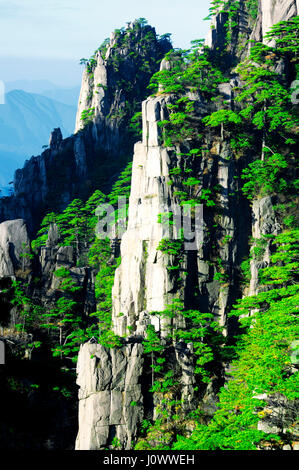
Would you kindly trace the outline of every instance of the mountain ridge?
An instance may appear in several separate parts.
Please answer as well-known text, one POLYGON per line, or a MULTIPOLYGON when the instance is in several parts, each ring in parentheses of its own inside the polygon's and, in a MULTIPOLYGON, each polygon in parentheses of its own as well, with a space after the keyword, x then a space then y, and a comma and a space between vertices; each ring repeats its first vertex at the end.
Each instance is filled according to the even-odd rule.
POLYGON ((13 178, 14 172, 24 161, 40 151, 43 145, 48 145, 49 134, 54 127, 61 127, 62 131, 66 137, 72 134, 74 121, 76 113, 76 107, 67 105, 41 95, 26 92, 22 90, 13 90, 5 94, 6 103, 0 106, 0 156, 4 169, 0 175, 0 185, 7 185, 13 178), (10 164, 11 161, 15 163, 10 164))
POLYGON ((296 427, 298 362, 296 358, 296 315, 298 308, 298 243, 295 151, 298 113, 291 100, 291 87, 298 55, 298 20, 293 0, 283 0, 283 5, 273 0, 212 1, 212 40, 208 49, 203 41, 194 41, 190 50, 163 50, 153 30, 142 18, 113 33, 85 63, 77 120, 77 134, 63 140, 60 129, 52 131, 49 148, 15 173, 15 196, 2 201, 0 232, 0 299, 3 307, 2 330, 11 366, 3 371, 0 391, 6 404, 14 392, 13 420, 7 411, 0 426, 0 442, 13 448, 22 445, 38 448, 74 448, 81 450, 292 450, 297 448, 298 432, 296 427), (130 195, 125 234, 119 233, 113 217, 122 225, 127 211, 118 212, 117 199, 130 195), (262 23, 274 11, 269 45, 265 42, 262 23), (111 228, 111 239, 99 234, 100 223, 111 228), (190 247, 190 227, 182 226, 182 218, 190 222, 196 242, 190 247), (31 247, 26 229, 36 222, 31 247), (34 417, 26 420, 26 433, 21 421, 26 412, 34 417), (77 366, 77 382, 74 376, 74 362, 77 366), (9 439, 7 429, 12 429, 13 439, 9 439), (255 41, 247 44, 254 31, 255 41), (151 97, 145 86, 150 82, 151 97), (114 185, 112 180, 115 173, 119 175, 114 185))

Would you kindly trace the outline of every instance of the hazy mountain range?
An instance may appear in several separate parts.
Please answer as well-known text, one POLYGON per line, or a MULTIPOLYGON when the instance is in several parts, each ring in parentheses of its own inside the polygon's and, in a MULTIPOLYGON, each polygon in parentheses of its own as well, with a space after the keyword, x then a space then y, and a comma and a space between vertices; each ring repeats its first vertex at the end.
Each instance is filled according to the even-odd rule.
POLYGON ((5 88, 7 93, 13 90, 22 90, 29 93, 39 94, 60 102, 73 106, 77 108, 78 100, 80 89, 80 85, 71 87, 63 87, 56 85, 51 82, 47 80, 16 80, 18 81, 9 82, 5 83, 5 88))
POLYGON ((23 166, 25 160, 34 155, 41 154, 42 146, 48 144, 50 132, 56 127, 60 127, 64 138, 73 133, 75 125, 75 120, 79 91, 79 87, 67 88, 61 88, 45 80, 37 81, 19 81, 6 84, 5 104, 0 106, 0 186, 6 186, 13 178, 14 171, 18 168, 23 166))

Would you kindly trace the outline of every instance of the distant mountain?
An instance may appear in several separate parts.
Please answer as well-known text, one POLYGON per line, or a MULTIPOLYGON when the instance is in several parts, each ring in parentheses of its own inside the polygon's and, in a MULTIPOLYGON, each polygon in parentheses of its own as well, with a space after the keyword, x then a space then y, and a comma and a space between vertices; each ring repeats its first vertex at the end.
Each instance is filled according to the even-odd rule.
POLYGON ((42 95, 47 97, 65 104, 71 105, 77 107, 79 98, 80 90, 80 86, 76 87, 71 88, 67 88, 49 89, 42 92, 41 93, 42 95))
POLYGON ((19 80, 8 82, 5 83, 5 88, 7 93, 11 91, 19 89, 25 91, 29 93, 42 94, 44 90, 55 90, 60 88, 62 88, 48 80, 27 80, 23 79, 25 80, 19 80))
POLYGON ((42 95, 65 104, 73 106, 77 106, 80 90, 80 85, 69 87, 64 87, 54 84, 47 80, 16 80, 18 81, 9 82, 5 83, 5 88, 7 93, 14 90, 22 90, 28 93, 32 93, 42 95))
POLYGON ((14 171, 18 168, 23 166, 24 161, 34 155, 40 154, 42 150, 42 146, 48 144, 50 132, 56 127, 60 127, 64 137, 71 135, 74 129, 77 107, 68 105, 38 94, 29 93, 22 90, 14 90, 7 93, 5 99, 5 104, 0 106, 0 186, 6 186, 13 178, 14 171))

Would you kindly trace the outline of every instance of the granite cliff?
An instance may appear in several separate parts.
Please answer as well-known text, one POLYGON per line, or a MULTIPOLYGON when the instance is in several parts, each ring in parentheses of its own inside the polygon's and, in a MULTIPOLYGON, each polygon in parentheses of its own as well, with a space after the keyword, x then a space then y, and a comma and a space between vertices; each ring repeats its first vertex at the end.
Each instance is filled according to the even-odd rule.
MULTIPOLYGON (((52 134, 49 147, 41 156, 32 158, 15 176, 15 196, 1 201, 0 247, 1 301, 6 312, 1 334, 13 356, 15 347, 42 367, 52 351, 56 354, 54 369, 71 372, 67 391, 63 379, 53 388, 33 389, 37 409, 50 396, 54 406, 59 400, 52 391, 58 388, 65 404, 65 415, 56 428, 53 422, 41 441, 30 428, 36 448, 72 447, 77 432, 75 448, 80 450, 172 448, 178 436, 183 436, 185 449, 194 444, 197 432, 214 420, 221 391, 233 384, 231 365, 236 356, 235 340, 242 330, 236 316, 229 316, 239 298, 246 300, 241 317, 250 318, 258 309, 267 310, 266 302, 260 304, 249 300, 272 289, 261 283, 260 272, 271 267, 277 237, 285 232, 284 209, 289 219, 294 217, 294 196, 279 189, 264 191, 255 188, 244 192, 244 173, 255 162, 265 161, 266 134, 246 121, 241 131, 237 130, 252 110, 246 107, 251 98, 237 99, 247 85, 245 72, 237 67, 246 61, 254 48, 253 40, 266 50, 267 57, 275 54, 275 40, 265 37, 274 24, 294 18, 298 13, 298 2, 287 0, 232 1, 214 2, 211 33, 206 42, 209 48, 205 50, 201 41, 187 57, 176 51, 170 52, 168 37, 157 38, 154 29, 139 21, 113 33, 86 63, 79 102, 75 135, 64 141, 58 128, 52 134), (97 194, 96 201, 115 203, 115 195, 130 193, 127 228, 122 238, 109 242, 89 237, 92 201, 67 206, 73 198, 87 199, 96 188, 108 193, 114 186, 111 195, 97 194), (170 235, 162 217, 172 220, 175 206, 182 208, 188 200, 203 207, 198 227, 191 208, 192 229, 201 233, 200 242, 185 250, 177 226, 170 224, 175 240, 170 235), (27 301, 43 307, 42 319, 55 328, 45 334, 43 321, 35 316, 26 330, 20 301, 13 303, 13 288, 21 296, 14 280, 24 285, 27 301), (31 233, 45 213, 66 210, 64 217, 50 217, 44 227, 43 238, 33 253, 29 247, 31 233), (142 118, 142 140, 127 130, 130 119, 139 112, 142 118), (133 153, 132 176, 128 182, 128 173, 113 186, 113 181, 133 153), (69 364, 78 348, 77 371, 79 425, 77 430, 77 407, 74 368, 69 364), (147 86, 153 74, 154 94, 148 98, 147 86), (70 438, 59 444, 59 433, 68 431, 70 438), (22 335, 18 336, 13 328, 23 320, 22 335), (80 338, 68 348, 68 340, 80 338), (39 338, 43 346, 31 346, 39 338), (60 301, 62 306, 58 314, 55 308, 60 301)), ((294 397, 286 398, 280 390, 273 393, 259 393, 255 398, 263 403, 246 413, 260 421, 238 426, 245 434, 262 431, 265 443, 253 448, 275 448, 273 441, 267 442, 267 434, 279 433, 278 448, 294 449, 297 431, 293 429, 294 397), (282 408, 289 419, 272 422, 269 416, 282 408)), ((275 63, 276 77, 288 87, 295 78, 293 64, 286 54, 275 63)), ((294 126, 288 129, 287 145, 275 134, 273 155, 291 153, 295 133, 294 126)), ((217 443, 213 434, 209 449, 238 448, 237 442, 217 443)), ((293 361, 283 373, 284 380, 293 380, 298 362, 293 361)), ((229 416, 242 416, 242 403, 234 406, 229 416)), ((293 158, 285 176, 289 182, 294 179, 293 158)), ((4 424, 0 435, 7 446, 4 424)), ((251 396, 255 395, 242 377, 251 396)))
POLYGON ((59 211, 63 209, 76 197, 86 198, 96 189, 109 190, 119 170, 131 157, 135 138, 134 133, 129 127, 131 119, 139 109, 142 101, 148 94, 147 88, 150 78, 159 68, 159 63, 172 46, 168 38, 159 38, 154 28, 135 21, 127 26, 127 30, 118 30, 111 35, 111 39, 99 48, 90 59, 86 60, 78 106, 75 134, 69 138, 63 139, 61 132, 58 128, 50 135, 49 147, 39 156, 35 156, 25 162, 24 168, 15 171, 13 196, 2 198, 0 202, 0 220, 24 218, 32 231, 37 228, 44 214, 52 210, 59 211))
MULTIPOLYGON (((169 333, 183 327, 185 320, 182 316, 164 317, 150 312, 164 312, 176 297, 203 311, 211 312, 218 323, 225 328, 225 335, 233 335, 237 325, 226 316, 241 294, 255 296, 260 290, 258 271, 270 264, 270 241, 265 242, 262 258, 251 260, 248 266, 250 283, 246 291, 240 281, 240 264, 249 255, 249 238, 259 239, 279 234, 282 229, 274 210, 275 198, 268 196, 254 200, 251 207, 240 195, 242 167, 245 161, 229 158, 232 152, 229 141, 207 133, 202 138, 202 145, 207 151, 186 162, 186 154, 190 145, 187 141, 173 148, 165 148, 160 123, 167 119, 172 98, 160 89, 161 96, 148 98, 142 105, 143 129, 143 141, 135 144, 131 192, 129 205, 128 228, 121 241, 121 265, 116 271, 113 289, 112 325, 114 333, 128 339, 122 349, 108 351, 104 346, 87 343, 81 347, 78 361, 79 409, 79 430, 76 449, 102 449, 113 445, 113 437, 121 448, 131 449, 136 436, 136 431, 146 419, 158 419, 167 407, 162 393, 156 392, 150 401, 145 384, 150 381, 152 367, 143 351, 147 328, 151 324, 168 347, 167 360, 170 364, 179 385, 177 390, 165 396, 182 404, 185 415, 199 407, 207 416, 214 411, 219 387, 224 383, 227 372, 225 363, 217 369, 209 386, 198 391, 198 384, 195 376, 192 344, 169 339, 169 333), (159 218, 159 214, 171 211, 178 202, 179 176, 176 181, 174 170, 185 165, 196 170, 191 174, 198 179, 197 188, 213 191, 218 185, 217 216, 214 223, 208 208, 204 209, 203 244, 195 251, 186 252, 181 260, 182 272, 179 288, 170 266, 175 266, 177 260, 171 255, 159 252, 159 245, 165 237, 165 229, 159 218), (223 269, 225 282, 219 282, 213 258, 217 258, 219 264, 223 269), (211 225, 217 223, 217 233, 213 233, 211 225), (130 408, 130 399, 136 405, 130 408)), ((233 26, 231 40, 227 50, 232 64, 249 54, 251 48, 241 46, 248 40, 269 43, 265 36, 274 24, 289 19, 298 14, 296 2, 260 1, 255 16, 251 17, 247 2, 239 1, 237 23, 233 26)), ((225 44, 230 13, 224 10, 213 15, 211 33, 206 42, 213 52, 225 44)), ((235 110, 238 105, 234 100, 234 88, 241 85, 240 78, 233 74, 231 80, 218 86, 219 93, 228 103, 227 109, 235 110)), ((190 97, 197 105, 197 117, 202 117, 212 109, 200 91, 190 97)), ((157 430, 148 437, 151 446, 167 445, 167 437, 157 430)), ((253 152, 258 154, 258 148, 251 148, 246 157, 250 162, 253 152)), ((172 66, 163 60, 161 69, 168 70, 172 66)), ((164 433, 171 432, 171 426, 165 424, 164 433)), ((273 430, 270 424, 265 432, 273 430)))

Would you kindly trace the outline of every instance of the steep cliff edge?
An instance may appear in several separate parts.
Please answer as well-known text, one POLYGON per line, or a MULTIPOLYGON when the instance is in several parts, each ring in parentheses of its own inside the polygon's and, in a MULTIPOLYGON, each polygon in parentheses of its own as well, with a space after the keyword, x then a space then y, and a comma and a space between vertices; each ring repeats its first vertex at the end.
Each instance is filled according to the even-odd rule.
POLYGON ((130 120, 139 109, 148 92, 147 88, 150 78, 159 68, 160 61, 171 48, 169 37, 158 37, 154 28, 137 20, 129 25, 126 30, 118 30, 113 34, 109 43, 100 47, 89 61, 85 60, 86 69, 83 75, 81 94, 79 100, 75 135, 63 140, 60 130, 55 130, 50 138, 49 147, 39 156, 33 157, 25 163, 24 168, 16 171, 14 179, 14 195, 0 200, 0 221, 20 218, 26 219, 30 229, 35 231, 44 214, 51 211, 62 211, 75 196, 85 199, 96 189, 110 191, 112 183, 119 171, 131 157, 136 137, 130 126, 130 120))
POLYGON ((266 43, 268 43, 267 39, 265 39, 265 35, 269 32, 273 25, 274 25, 281 21, 286 21, 291 18, 299 14, 299 5, 298 0, 283 0, 278 2, 274 0, 260 0, 259 5, 259 9, 257 21, 254 30, 251 37, 255 40, 262 41, 262 40, 266 43))
MULTIPOLYGON (((179 431, 188 436, 193 425, 186 417, 198 407, 206 418, 214 413, 218 391, 229 372, 224 363, 214 366, 214 373, 208 386, 203 386, 195 372, 194 345, 187 340, 188 334, 180 339, 173 333, 188 330, 188 317, 178 308, 168 307, 180 298, 187 308, 210 313, 216 322, 224 328, 224 336, 230 338, 237 332, 237 326, 233 319, 226 316, 240 295, 255 295, 266 288, 260 286, 258 271, 270 265, 271 251, 271 238, 281 232, 281 227, 274 209, 275 198, 267 197, 254 200, 252 208, 240 195, 242 182, 240 178, 243 168, 259 154, 259 147, 252 144, 245 157, 232 158, 231 136, 225 139, 222 127, 221 138, 211 131, 201 134, 200 149, 190 154, 191 138, 171 148, 165 141, 165 122, 169 121, 169 115, 178 103, 161 86, 157 97, 152 97, 143 103, 143 141, 135 145, 128 223, 128 228, 121 241, 121 265, 116 271, 113 289, 112 325, 114 333, 122 337, 126 345, 112 352, 102 346, 88 343, 81 347, 78 364, 78 384, 81 388, 79 396, 79 432, 76 444, 76 449, 132 448, 137 427, 145 420, 160 420, 164 412, 172 414, 166 400, 173 400, 185 417, 184 425, 177 416, 179 431), (176 265, 178 258, 174 249, 162 250, 160 245, 168 235, 161 220, 161 214, 170 213, 179 202, 183 187, 179 176, 186 165, 190 171, 189 186, 195 186, 198 195, 217 193, 215 204, 218 208, 213 212, 214 201, 205 205, 202 222, 203 233, 201 246, 181 255, 179 278, 176 265), (132 344, 138 344, 138 354, 131 357, 136 366, 134 382, 138 399, 132 399, 131 408, 117 396, 118 386, 114 382, 114 374, 118 375, 120 365, 124 365, 123 378, 133 366, 128 358, 117 365, 116 354, 127 357, 132 344), (149 361, 146 351, 149 331, 152 345, 159 336, 165 356, 161 355, 161 364, 167 359, 167 376, 173 384, 163 390, 162 380, 155 386, 151 378, 159 368, 149 361), (248 261, 243 276, 250 279, 248 287, 244 289, 241 273, 242 260, 248 259, 251 239, 263 241, 262 253, 248 261), (109 384, 99 379, 105 372, 107 366, 95 365, 105 356, 110 373, 109 384), (109 419, 103 419, 109 406, 114 410, 109 419), (102 409, 102 402, 104 395, 110 405, 102 409), (94 385, 88 388, 85 384, 91 380, 94 385), (92 393, 92 405, 86 389, 92 393)), ((260 1, 252 18, 244 24, 244 18, 248 17, 248 5, 240 1, 237 23, 233 24, 228 51, 243 59, 250 53, 238 50, 244 39, 239 37, 244 25, 246 39, 261 41, 275 23, 291 18, 297 14, 296 2, 290 1, 282 3, 260 1)), ((228 39, 231 2, 227 2, 229 10, 216 14, 213 23, 212 35, 208 42, 213 51, 228 39)), ((172 425, 162 419, 163 424, 149 432, 147 440, 141 442, 137 448, 164 448, 172 442, 172 425)), ((238 105, 234 100, 234 86, 240 86, 240 79, 234 75, 227 82, 219 85, 218 92, 226 101, 225 112, 233 112, 238 105)), ((196 118, 200 119, 218 108, 194 91, 187 98, 197 104, 196 118)), ((126 395, 126 385, 122 384, 119 389, 126 395)), ((162 70, 169 70, 164 60, 162 70)))
POLYGON ((0 223, 0 333, 7 346, 9 367, 1 371, 0 398, 7 404, 12 396, 14 417, 5 412, 0 427, 0 447, 73 448, 84 450, 123 449, 245 450, 295 448, 298 433, 295 426, 297 361, 295 335, 298 304, 297 265, 298 247, 295 145, 298 126, 296 119, 297 108, 291 100, 298 40, 294 1, 284 2, 280 10, 277 2, 214 1, 211 48, 206 48, 197 40, 189 51, 172 50, 161 63, 160 71, 151 76, 169 46, 167 35, 158 39, 143 18, 112 34, 86 63, 77 119, 77 134, 64 141, 58 128, 52 133, 49 149, 41 156, 32 158, 16 176, 16 196, 2 202, 3 218, 22 217, 0 223), (117 206, 118 196, 129 196, 128 223, 124 236, 117 238, 114 226, 112 240, 96 236, 97 217, 94 212, 99 205, 121 219, 117 206), (257 45, 245 44, 267 13, 271 5, 277 19, 289 19, 273 36, 276 48, 263 43, 263 31, 256 37, 257 45), (133 114, 139 111, 132 122, 142 117, 142 141, 135 144, 133 160, 121 174, 120 169, 129 158, 138 134, 126 131, 133 114), (30 250, 26 224, 45 215, 40 231, 30 250), (35 415, 25 433, 22 416, 28 416, 35 415), (144 81, 150 81, 153 95, 141 103, 147 95, 144 81), (120 174, 110 192, 114 174, 120 174), (75 380, 76 361, 79 401, 75 380), (53 207, 62 213, 47 213, 53 207))
POLYGON ((147 94, 147 86, 152 75, 158 68, 160 62, 166 53, 170 50, 171 46, 168 36, 159 38, 154 28, 137 20, 128 24, 126 29, 118 30, 111 34, 110 40, 106 40, 88 61, 86 69, 83 75, 77 115, 75 133, 84 127, 84 114, 82 122, 82 113, 90 109, 93 123, 92 133, 99 142, 103 149, 116 154, 120 151, 124 152, 123 147, 130 150, 129 144, 132 139, 124 130, 124 126, 128 125, 129 118, 140 109, 140 104, 147 94))
MULTIPOLYGON (((113 331, 129 344, 117 353, 127 357, 132 343, 138 342, 138 357, 135 365, 136 383, 134 390, 143 393, 131 408, 119 398, 113 398, 113 413, 109 421, 102 421, 100 407, 93 414, 90 410, 89 395, 85 398, 86 380, 92 379, 97 386, 93 389, 93 400, 100 404, 102 394, 113 393, 114 387, 96 379, 94 374, 103 373, 107 366, 101 372, 95 367, 88 373, 83 372, 90 369, 90 356, 107 357, 105 365, 115 360, 103 346, 92 344, 82 346, 78 362, 78 383, 82 391, 79 396, 79 432, 76 445, 77 449, 101 449, 112 445, 111 434, 114 428, 116 437, 124 448, 130 449, 136 435, 136 423, 157 414, 149 400, 145 385, 151 377, 151 369, 147 358, 143 359, 143 342, 147 336, 148 325, 153 325, 157 334, 167 343, 170 331, 184 328, 186 321, 183 316, 159 317, 158 312, 163 312, 176 298, 186 299, 190 306, 193 296, 198 292, 198 299, 191 305, 213 313, 217 322, 228 328, 226 314, 236 297, 236 265, 246 253, 246 236, 241 230, 248 226, 249 210, 244 201, 236 201, 235 194, 238 189, 238 184, 233 177, 239 171, 227 157, 229 149, 226 144, 207 138, 207 146, 213 151, 213 158, 196 156, 193 162, 198 168, 196 175, 203 180, 199 184, 202 189, 213 189, 218 183, 221 188, 219 199, 219 213, 224 212, 217 221, 219 231, 228 242, 217 248, 217 254, 229 273, 226 284, 222 285, 215 278, 217 269, 208 253, 212 242, 208 227, 210 214, 204 213, 203 228, 203 244, 184 255, 182 276, 183 282, 177 282, 177 277, 168 268, 176 263, 175 256, 167 255, 158 250, 160 242, 169 234, 169 230, 159 220, 159 215, 171 212, 179 202, 175 193, 178 188, 169 184, 173 178, 173 169, 193 164, 185 161, 180 148, 165 148, 161 146, 162 133, 158 123, 168 116, 167 104, 171 97, 148 98, 143 104, 143 141, 135 145, 127 230, 121 241, 121 265, 116 271, 112 293, 113 303, 112 317, 113 331), (123 424, 128 422, 128 412, 133 425, 123 424)), ((169 344, 168 360, 175 372, 180 385, 175 398, 180 401, 186 414, 196 409, 200 399, 194 392, 196 385, 191 346, 175 340, 173 345, 169 344)), ((213 386, 206 396, 206 402, 213 408, 213 386)), ((162 398, 156 395, 156 406, 162 398)), ((217 389, 217 380, 215 375, 215 394, 217 389)), ((203 117, 206 107, 201 107, 203 117)), ((215 246, 213 256, 217 257, 215 246)), ((113 368, 111 378, 113 384, 113 368)))
POLYGON ((232 58, 236 57, 246 57, 249 47, 246 43, 249 39, 260 42, 269 43, 265 36, 273 26, 281 21, 285 21, 299 14, 299 5, 297 0, 284 0, 280 1, 272 0, 242 0, 235 2, 228 0, 212 2, 211 29, 206 39, 206 44, 215 52, 217 48, 224 49, 226 46, 232 58), (230 41, 226 45, 226 38, 229 30, 230 41))

